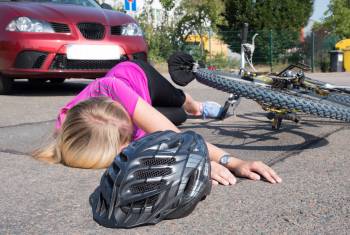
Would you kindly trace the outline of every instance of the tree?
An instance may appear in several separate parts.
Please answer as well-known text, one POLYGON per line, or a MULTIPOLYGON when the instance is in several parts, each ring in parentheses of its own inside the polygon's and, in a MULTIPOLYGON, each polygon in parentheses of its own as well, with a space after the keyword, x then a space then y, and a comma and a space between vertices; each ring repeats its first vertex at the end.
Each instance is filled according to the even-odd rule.
MULTIPOLYGON (((163 7, 163 20, 161 25, 155 25, 153 22, 153 16, 151 7, 153 0, 146 0, 144 4, 144 9, 141 15, 137 19, 145 32, 145 36, 149 46, 149 55, 152 60, 166 60, 171 53, 177 50, 182 50, 188 36, 192 34, 196 34, 200 36, 202 42, 201 47, 203 44, 203 37, 208 33, 209 29, 215 30, 218 23, 222 23, 222 19, 223 5, 221 0, 183 0, 176 5, 174 0, 159 0, 163 7)), ((201 48, 201 59, 205 59, 205 55, 203 47, 201 48)))
POLYGON ((223 15, 226 20, 226 25, 221 25, 222 28, 233 30, 240 29, 243 23, 248 22, 253 30, 271 29, 278 30, 284 29, 293 30, 298 30, 306 25, 312 12, 313 0, 286 0, 282 1, 278 0, 244 0, 246 1, 238 0, 225 0, 225 11, 223 15))
POLYGON ((228 44, 233 51, 240 52, 240 34, 243 23, 249 23, 250 27, 250 39, 253 33, 258 32, 259 36, 256 42, 257 46, 255 55, 259 62, 266 62, 268 57, 279 57, 285 50, 296 47, 300 41, 298 40, 300 31, 307 23, 312 12, 313 0, 242 0, 225 0, 225 10, 223 15, 226 20, 224 24, 219 25, 220 31, 224 41, 228 44), (271 50, 270 40, 276 38, 279 40, 273 40, 273 46, 271 50))
POLYGON ((154 15, 151 6, 154 0, 145 0, 144 4, 144 8, 141 15, 139 15, 137 19, 141 26, 144 32, 146 41, 148 42, 149 51, 148 56, 153 61, 162 61, 166 60, 171 53, 177 48, 175 39, 174 41, 175 30, 174 26, 168 21, 168 11, 172 10, 175 5, 174 0, 162 0, 160 1, 164 9, 162 16, 164 20, 162 24, 156 25, 154 21, 154 15))
POLYGON ((175 5, 175 1, 173 0, 160 0, 160 2, 166 11, 169 11, 173 9, 175 5))
POLYGON ((178 21, 176 24, 177 34, 180 44, 184 45, 189 35, 199 35, 201 41, 200 46, 201 46, 201 50, 202 60, 205 56, 203 45, 203 37, 208 34, 209 31, 216 31, 216 24, 222 23, 223 19, 222 15, 223 9, 223 2, 220 0, 182 0, 180 6, 176 10, 178 16, 180 16, 178 21))
POLYGON ((326 12, 326 16, 323 23, 322 22, 322 27, 324 27, 328 29, 333 33, 341 37, 342 38, 349 38, 350 36, 350 1, 348 0, 331 0, 330 2, 328 11, 326 12))

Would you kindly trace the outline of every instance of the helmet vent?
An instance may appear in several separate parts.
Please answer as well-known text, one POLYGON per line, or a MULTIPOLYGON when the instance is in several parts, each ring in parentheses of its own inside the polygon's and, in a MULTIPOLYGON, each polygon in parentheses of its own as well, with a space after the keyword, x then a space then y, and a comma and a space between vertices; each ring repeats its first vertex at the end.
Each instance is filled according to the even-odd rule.
POLYGON ((119 155, 121 161, 126 162, 128 161, 128 158, 122 151, 119 155))
POLYGON ((152 196, 147 199, 146 206, 150 206, 154 205, 157 201, 159 197, 159 195, 155 195, 153 196, 152 196))
POLYGON ((99 209, 99 213, 101 217, 102 216, 105 215, 107 211, 106 202, 105 201, 100 199, 99 202, 101 203, 101 207, 97 209, 99 209))
POLYGON ((157 202, 159 195, 156 195, 152 196, 148 198, 137 201, 134 202, 129 205, 129 207, 138 208, 142 208, 144 207, 155 206, 153 205, 157 202))
POLYGON ((130 204, 130 207, 138 208, 142 208, 144 207, 146 203, 146 199, 141 199, 143 200, 136 201, 130 204))
POLYGON ((162 186, 166 184, 166 181, 162 180, 157 182, 152 182, 146 183, 148 182, 136 184, 132 186, 131 187, 130 189, 132 193, 142 193, 146 192, 160 189, 162 186))
POLYGON ((115 173, 118 173, 120 170, 119 166, 117 164, 113 163, 112 162, 112 166, 115 173))
POLYGON ((111 165, 111 167, 109 167, 105 173, 106 179, 107 177, 107 181, 112 188, 114 184, 114 181, 118 175, 120 171, 120 169, 116 163, 114 161, 111 165))
POLYGON ((135 177, 138 179, 145 179, 155 177, 159 177, 168 175, 172 173, 172 170, 169 168, 162 168, 160 169, 152 169, 142 170, 135 172, 135 177))
POLYGON ((110 187, 113 187, 114 183, 114 179, 112 175, 108 174, 106 174, 106 176, 107 182, 110 187))
POLYGON ((150 158, 146 159, 143 159, 142 161, 142 165, 148 166, 165 165, 171 165, 176 163, 176 159, 174 158, 150 158))

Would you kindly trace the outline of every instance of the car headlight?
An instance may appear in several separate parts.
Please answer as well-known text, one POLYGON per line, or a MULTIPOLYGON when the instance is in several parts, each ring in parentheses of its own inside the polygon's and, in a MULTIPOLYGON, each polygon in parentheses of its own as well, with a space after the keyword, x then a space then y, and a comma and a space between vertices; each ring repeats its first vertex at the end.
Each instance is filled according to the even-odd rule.
POLYGON ((13 20, 7 25, 6 29, 7 31, 18 32, 37 32, 54 33, 54 31, 50 24, 48 22, 27 17, 20 17, 18 18, 13 20))
POLYGON ((143 36, 143 34, 142 30, 139 25, 138 25, 135 23, 130 23, 128 24, 122 25, 121 34, 121 35, 130 36, 143 36))

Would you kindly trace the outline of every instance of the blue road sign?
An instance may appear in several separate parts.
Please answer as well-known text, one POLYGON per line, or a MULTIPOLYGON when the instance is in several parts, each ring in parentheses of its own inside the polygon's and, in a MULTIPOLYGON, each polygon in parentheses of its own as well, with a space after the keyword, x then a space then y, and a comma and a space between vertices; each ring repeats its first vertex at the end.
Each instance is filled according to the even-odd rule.
POLYGON ((136 11, 136 0, 125 0, 124 9, 127 11, 136 11))

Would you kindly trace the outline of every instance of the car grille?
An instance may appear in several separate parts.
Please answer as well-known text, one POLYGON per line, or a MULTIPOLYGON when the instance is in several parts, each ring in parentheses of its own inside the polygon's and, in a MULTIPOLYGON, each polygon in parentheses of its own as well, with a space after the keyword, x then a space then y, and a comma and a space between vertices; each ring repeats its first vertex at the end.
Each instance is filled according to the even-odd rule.
POLYGON ((15 68, 28 69, 40 69, 46 58, 48 53, 44 52, 34 51, 22 51, 17 55, 14 66, 15 68))
POLYGON ((106 70, 110 69, 116 65, 118 63, 122 61, 127 60, 127 57, 125 56, 118 60, 71 60, 67 59, 66 55, 62 54, 58 54, 53 61, 50 68, 53 70, 93 70, 106 69, 106 70))
POLYGON ((100 40, 104 38, 105 33, 105 29, 103 25, 98 23, 79 23, 77 25, 81 33, 86 39, 95 40, 100 40))
POLYGON ((111 26, 111 35, 121 35, 122 26, 111 26))
POLYGON ((47 54, 43 54, 45 55, 40 55, 36 60, 33 65, 33 68, 41 68, 41 67, 45 60, 47 56, 47 54))
POLYGON ((56 33, 70 33, 70 29, 67 24, 52 22, 50 22, 50 24, 53 29, 56 33))

